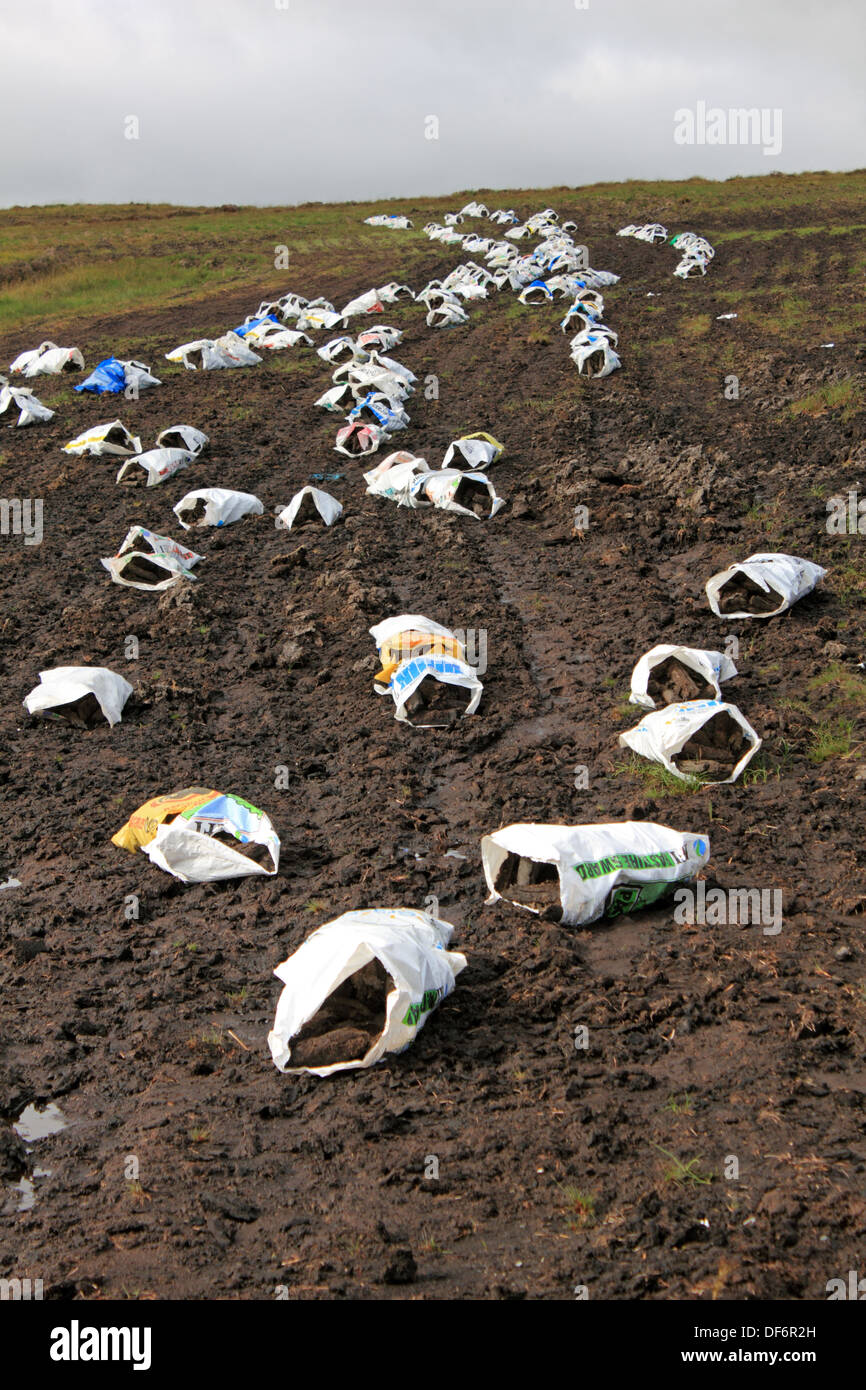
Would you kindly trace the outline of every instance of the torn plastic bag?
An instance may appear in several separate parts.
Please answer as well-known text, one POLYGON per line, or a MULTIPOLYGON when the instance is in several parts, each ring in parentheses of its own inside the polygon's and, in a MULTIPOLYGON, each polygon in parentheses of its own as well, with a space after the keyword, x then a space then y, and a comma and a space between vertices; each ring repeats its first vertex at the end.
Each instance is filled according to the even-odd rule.
POLYGON ((316 400, 315 405, 329 411, 341 414, 345 414, 347 408, 356 402, 351 383, 345 382, 328 389, 321 397, 316 400))
POLYGON ((339 317, 344 321, 353 316, 366 313, 384 312, 384 306, 377 289, 373 288, 352 300, 344 306, 339 317))
POLYGON ((620 360, 606 335, 594 330, 578 334, 571 344, 570 356, 577 366, 580 374, 600 379, 606 377, 621 366, 620 360))
POLYGON ((587 343, 596 343, 599 338, 606 339, 611 349, 615 349, 618 343, 618 333, 596 319, 588 328, 577 333, 570 343, 572 355, 587 343))
POLYGON ((42 404, 29 388, 9 385, 4 378, 0 378, 0 415, 4 414, 12 405, 18 409, 19 415, 14 427, 22 427, 34 423, 44 423, 54 418, 55 412, 42 404))
POLYGON ((136 484, 142 481, 141 475, 134 471, 140 467, 146 472, 146 487, 156 486, 193 462, 194 454, 187 449, 175 448, 156 448, 143 453, 134 455, 123 463, 117 474, 116 480, 118 484, 126 478, 128 482, 136 484))
POLYGON ((237 333, 230 331, 217 340, 201 339, 182 345, 166 354, 167 360, 176 363, 181 362, 189 370, 209 370, 234 368, 261 363, 261 357, 249 348, 237 333))
POLYGON ((58 375, 64 372, 84 370, 84 360, 79 348, 62 348, 47 340, 34 350, 21 353, 11 364, 9 369, 12 374, 21 373, 26 379, 41 375, 58 375))
POLYGON ((363 222, 367 225, 387 227, 393 229, 405 229, 410 228, 414 225, 406 216, 394 214, 379 214, 365 218, 363 222))
POLYGON ((419 475, 430 475, 430 470, 426 460, 402 449, 391 454, 374 469, 364 474, 368 493, 389 498, 396 501, 400 505, 414 507, 418 504, 412 494, 412 484, 419 475))
POLYGON ((181 424, 168 427, 157 436, 156 443, 156 448, 182 448, 197 457, 209 444, 209 437, 202 431, 188 425, 181 424))
POLYGON ((387 352, 398 345, 403 337, 403 332, 397 328, 382 325, 360 332, 356 341, 356 347, 367 352, 374 351, 387 352))
POLYGON ((490 215, 486 205, 476 201, 471 201, 464 206, 460 211, 461 215, 480 218, 482 217, 486 218, 490 215))
POLYGON ((519 303, 526 305, 535 305, 552 301, 554 295, 544 280, 535 279, 525 286, 519 297, 519 303))
POLYGON ((261 324, 251 328, 245 335, 244 341, 251 343, 259 349, 275 351, 290 348, 302 343, 308 346, 313 347, 313 340, 304 332, 286 328, 272 322, 261 324))
POLYGON ((489 214, 489 219, 493 222, 500 225, 506 225, 515 223, 518 221, 516 213, 513 209, 498 209, 489 214))
POLYGON ((468 315, 457 301, 446 300, 432 307, 426 316, 426 322, 428 327, 441 328, 468 322, 468 315))
POLYGON ((730 618, 766 618, 782 613, 811 591, 827 572, 815 563, 782 553, 757 553, 710 578, 705 587, 711 609, 716 616, 730 618))
POLYGON ((297 330, 317 329, 330 329, 344 325, 343 316, 332 309, 312 305, 308 305, 303 309, 296 322, 297 330))
POLYGON ((108 358, 98 363, 88 378, 74 387, 76 393, 87 392, 97 394, 119 394, 125 392, 127 388, 136 393, 147 388, 160 385, 160 381, 151 374, 149 367, 142 363, 131 360, 126 362, 115 358, 108 358))
POLYGON ((504 454, 504 446, 491 435, 481 430, 472 434, 460 437, 449 445, 442 463, 441 468, 452 466, 461 467, 465 466, 471 470, 482 470, 498 460, 504 454))
POLYGON ((354 360, 356 352, 356 341, 348 335, 343 335, 332 340, 317 349, 316 353, 321 359, 330 364, 345 360, 354 360))
POLYGON ((103 718, 112 726, 120 722, 124 705, 133 691, 133 686, 123 678, 107 668, 90 666, 67 666, 39 672, 40 683, 28 694, 23 703, 30 715, 47 711, 59 715, 78 727, 92 728, 103 718))
POLYGON ((134 526, 129 531, 121 547, 115 556, 102 559, 101 563, 109 572, 114 583, 142 590, 164 591, 185 579, 195 580, 196 576, 190 571, 203 557, 166 536, 152 532, 140 526, 134 526))
POLYGON ((390 440, 390 435, 379 425, 357 422, 347 424, 339 430, 336 437, 335 450, 349 457, 363 457, 376 452, 382 443, 390 440))
POLYGON ((382 621, 369 630, 376 644, 382 669, 372 677, 379 693, 387 693, 391 679, 400 664, 414 657, 435 654, 444 654, 465 661, 466 654, 464 645, 451 630, 421 615, 401 614, 382 621))
POLYGON ((723 784, 735 782, 761 745, 761 739, 736 706, 717 700, 697 700, 666 707, 645 715, 638 726, 619 735, 619 745, 629 748, 652 761, 660 763, 676 776, 684 779, 695 778, 703 782, 723 784))
POLYGON ((65 452, 75 455, 89 454, 97 457, 105 455, 126 457, 132 454, 141 452, 141 443, 139 438, 131 434, 119 420, 91 427, 63 446, 65 452))
POLYGON ((413 498, 417 499, 419 492, 437 508, 483 518, 492 519, 505 504, 505 500, 497 496, 493 485, 484 473, 479 471, 462 471, 458 469, 444 469, 417 478, 412 485, 413 498))
POLYGON ((244 322, 233 330, 240 338, 246 338, 258 328, 280 328, 280 321, 278 315, 270 312, 265 314, 247 315, 244 322))
MULTIPOLYGON (((484 690, 476 670, 459 658, 441 653, 414 657, 399 664, 393 674, 387 688, 395 703, 395 718, 419 728, 448 728, 458 717, 474 715, 484 690), (460 691, 469 691, 468 703, 460 696, 460 705, 442 702, 437 708, 427 709, 431 702, 436 702, 436 685, 451 688, 455 694, 460 691)), ((377 692, 382 693, 380 687, 376 686, 377 692)))
POLYGON ((132 814, 126 824, 112 838, 112 843, 133 853, 140 849, 158 866, 184 882, 206 882, 255 875, 275 876, 279 862, 280 842, 268 817, 256 807, 236 796, 202 788, 188 788, 151 799, 132 814))
POLYGON ((321 490, 308 485, 295 494, 288 505, 279 512, 276 521, 277 527, 290 530, 294 525, 316 520, 320 518, 326 526, 332 525, 342 513, 343 509, 342 505, 336 498, 321 490))
POLYGON ((356 404, 347 417, 349 422, 362 421, 371 421, 391 433, 407 428, 409 424, 409 416, 399 403, 380 391, 372 391, 356 404))
POLYGON ((377 908, 348 912, 317 929, 274 973, 283 984, 268 1042, 275 1065, 283 1072, 305 1071, 318 1076, 372 1066, 387 1054, 405 1051, 428 1020, 433 1010, 454 990, 456 977, 467 965, 466 957, 448 949, 454 930, 449 923, 417 910, 377 908))
POLYGON ((185 529, 196 527, 221 527, 235 522, 246 516, 263 514, 264 506, 258 498, 244 492, 219 488, 208 488, 188 492, 172 509, 185 529))
POLYGON ((587 925, 603 917, 612 918, 650 906, 668 897, 678 884, 694 879, 710 860, 709 838, 642 820, 573 826, 538 824, 513 824, 481 838, 482 863, 489 894, 488 905, 501 898, 530 911, 559 918, 563 926, 587 925))
POLYGON ((700 699, 721 699, 720 683, 737 676, 736 666, 728 656, 720 652, 673 645, 661 644, 654 647, 641 657, 632 672, 630 702, 648 709, 700 699))

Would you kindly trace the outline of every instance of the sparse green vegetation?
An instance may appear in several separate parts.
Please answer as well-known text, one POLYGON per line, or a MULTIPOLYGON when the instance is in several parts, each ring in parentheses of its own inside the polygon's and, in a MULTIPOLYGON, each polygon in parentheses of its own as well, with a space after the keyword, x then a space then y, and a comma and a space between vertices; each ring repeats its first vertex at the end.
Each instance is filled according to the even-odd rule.
POLYGON ((658 763, 650 762, 634 752, 628 759, 617 765, 613 772, 615 776, 630 775, 638 777, 642 783, 643 794, 652 799, 693 793, 702 789, 703 785, 698 778, 680 778, 658 763))
POLYGON ((816 725, 811 732, 811 742, 808 752, 809 759, 816 764, 834 757, 845 756, 852 751, 853 725, 852 720, 842 717, 827 719, 816 725))

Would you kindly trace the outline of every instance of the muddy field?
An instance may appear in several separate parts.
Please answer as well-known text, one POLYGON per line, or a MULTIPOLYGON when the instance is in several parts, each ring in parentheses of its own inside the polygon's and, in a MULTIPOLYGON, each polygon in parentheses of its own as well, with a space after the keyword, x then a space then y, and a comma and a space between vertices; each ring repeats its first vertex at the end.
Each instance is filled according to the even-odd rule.
MULTIPOLYGON (((331 371, 310 349, 294 349, 239 372, 186 373, 161 357, 178 343, 235 326, 259 301, 248 294, 4 339, 1 362, 46 336, 81 347, 89 368, 110 352, 147 361, 164 384, 136 402, 74 395, 72 378, 35 389, 58 413, 50 425, 0 433, 3 496, 44 498, 43 543, 4 535, 0 670, 3 817, 0 876, 22 884, 0 892, 0 1178, 0 1276, 43 1278, 47 1296, 87 1298, 515 1298, 668 1299, 824 1299, 826 1282, 862 1265, 866 1123, 864 803, 863 538, 826 533, 826 498, 866 480, 863 409, 790 409, 825 388, 864 381, 864 346, 848 331, 778 340, 720 315, 771 276, 779 242, 759 241, 737 276, 719 251, 705 280, 675 281, 676 252, 615 238, 615 225, 585 226, 578 195, 556 207, 591 245, 593 264, 623 277, 605 296, 605 321, 619 331, 623 370, 599 383, 577 378, 555 308, 517 309, 511 291, 470 307, 468 326, 428 330, 421 307, 402 301, 383 316, 406 333, 394 355, 419 376, 409 430, 395 440, 437 464, 452 437, 487 428, 507 445, 491 476, 509 504, 492 522, 404 509, 364 493, 361 464, 332 451, 338 418, 313 407, 331 371), (470 966, 409 1051, 370 1070, 323 1079, 280 1076, 265 1044, 280 986, 271 971, 318 925, 355 906, 421 906, 433 894, 470 966), (485 906, 479 837, 511 821, 585 822, 643 817, 710 837, 708 885, 781 889, 785 924, 775 937, 755 925, 677 925, 670 907, 578 931, 549 924, 507 905, 485 906), (674 793, 616 745, 638 716, 625 702, 635 660, 660 640, 721 649, 730 634, 740 639, 739 675, 725 690, 765 740, 748 776, 733 786, 674 793), (109 842, 131 811, 151 796, 190 784, 232 790, 268 812, 283 842, 278 877, 186 886, 109 842), (480 711, 447 733, 402 727, 373 688, 372 623, 401 610, 488 634, 480 711), (100 564, 136 522, 181 538, 171 507, 190 488, 218 485, 256 493, 267 514, 196 538, 200 581, 161 597, 113 586, 100 564), (828 579, 784 617, 759 624, 714 619, 702 591, 709 574, 757 550, 781 549, 825 564, 828 579), (116 485, 113 461, 64 456, 59 446, 90 424, 120 417, 150 448, 160 428, 183 421, 209 433, 211 449, 177 477, 149 493, 116 485), (121 725, 84 732, 26 716, 20 703, 44 667, 106 664, 135 685, 121 725), (346 509, 333 529, 276 530, 272 510, 319 472, 346 509), (10 1127, 28 1104, 59 1106, 67 1128, 22 1147, 10 1127), (590 512, 582 539, 571 530, 576 505, 590 512), (739 399, 725 398, 728 374, 739 377, 739 399)), ((458 264, 461 251, 382 230, 381 251, 334 276, 312 256, 260 288, 346 299, 401 274, 402 247, 413 246, 412 289, 458 264)), ((813 237, 815 298, 838 297, 830 235, 813 237)))

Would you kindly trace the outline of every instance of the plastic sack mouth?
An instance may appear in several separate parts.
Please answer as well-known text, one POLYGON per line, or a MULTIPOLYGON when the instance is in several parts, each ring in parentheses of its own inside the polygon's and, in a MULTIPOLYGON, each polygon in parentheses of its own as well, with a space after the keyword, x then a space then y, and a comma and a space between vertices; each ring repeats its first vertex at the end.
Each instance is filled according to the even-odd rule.
POLYGON ((494 891, 507 900, 525 907, 543 916, 547 920, 560 922, 563 910, 561 899, 559 871, 554 863, 536 861, 509 851, 500 865, 494 884, 494 891))
POLYGON ((700 777, 703 782, 726 782, 733 776, 735 768, 753 745, 743 729, 724 709, 712 716, 690 737, 677 754, 671 756, 671 760, 683 775, 700 777))
POLYGON ((771 614, 778 611, 784 604, 784 596, 771 586, 767 591, 746 574, 740 571, 736 573, 719 589, 716 601, 721 614, 748 612, 757 615, 771 614))
POLYGON ((316 1068, 362 1060, 381 1037, 386 1025, 388 996, 397 985, 378 959, 374 958, 347 978, 325 998, 316 1012, 289 1041, 291 1068, 316 1068))
MULTIPOLYGON (((150 560, 147 555, 137 552, 132 552, 119 572, 127 583, 145 584, 155 586, 163 582, 173 574, 172 570, 159 564, 156 559, 150 560)), ((153 548, 145 538, 141 538, 141 547, 153 553, 153 548)))
POLYGON ((90 730, 106 720, 97 698, 92 692, 70 702, 53 706, 44 711, 47 714, 61 718, 74 727, 90 730))
POLYGON ((647 683, 647 695, 660 705, 669 705, 698 700, 714 699, 718 696, 715 688, 699 671, 689 666, 673 655, 652 667, 647 683))

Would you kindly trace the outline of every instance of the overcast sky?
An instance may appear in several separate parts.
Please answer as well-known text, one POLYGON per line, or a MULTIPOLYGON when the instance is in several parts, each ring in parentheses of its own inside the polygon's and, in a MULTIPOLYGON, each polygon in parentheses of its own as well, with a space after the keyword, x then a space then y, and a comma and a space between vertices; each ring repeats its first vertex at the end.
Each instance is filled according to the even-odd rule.
POLYGON ((73 0, 28 0, 5 15, 0 55, 0 111, 4 128, 0 205, 65 202, 286 203, 436 194, 476 187, 538 187, 630 178, 676 178, 866 167, 866 0, 587 0, 504 0, 73 0), (697 110, 700 101, 708 108, 766 108, 778 154, 765 154, 763 144, 679 144, 674 139, 676 110, 697 110))

